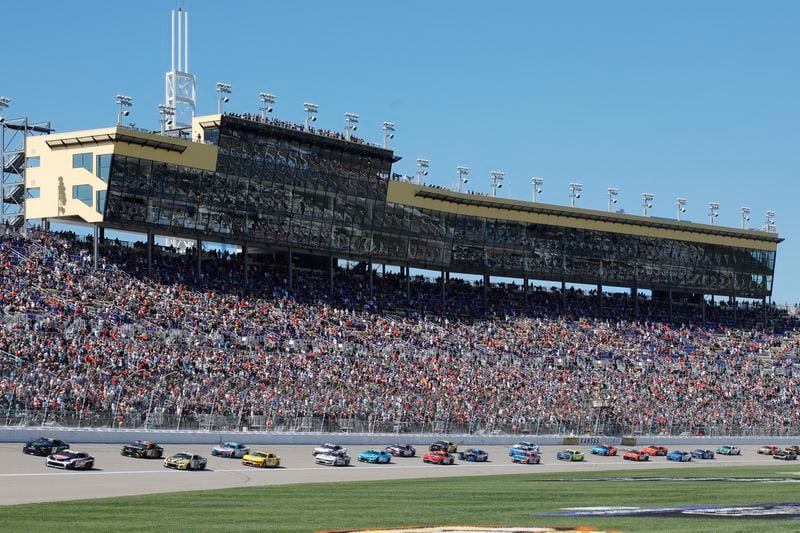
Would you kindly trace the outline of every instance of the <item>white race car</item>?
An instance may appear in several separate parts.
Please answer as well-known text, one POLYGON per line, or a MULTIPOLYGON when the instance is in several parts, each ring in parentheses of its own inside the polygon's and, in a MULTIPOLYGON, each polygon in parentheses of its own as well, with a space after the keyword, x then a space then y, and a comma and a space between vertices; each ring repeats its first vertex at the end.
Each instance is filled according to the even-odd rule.
POLYGON ((251 448, 241 443, 233 442, 225 442, 225 443, 217 446, 212 449, 212 455, 229 458, 242 458, 250 452, 251 448))
POLYGON ((315 456, 315 463, 322 465, 333 466, 349 466, 351 459, 347 454, 346 451, 340 450, 339 451, 330 453, 320 453, 315 456))
POLYGON ((517 453, 531 452, 540 453, 539 446, 533 443, 527 441, 523 441, 513 445, 509 449, 509 456, 513 456, 517 453))
POLYGON ((73 450, 67 449, 48 456, 46 460, 46 467, 59 468, 67 470, 88 470, 93 468, 95 459, 87 453, 73 450))
POLYGON ((717 448, 716 453, 723 455, 741 455, 741 451, 738 447, 730 445, 724 445, 717 448))
POLYGON ((336 444, 326 443, 316 448, 312 451, 312 455, 315 456, 322 454, 330 454, 334 453, 343 452, 346 454, 347 448, 336 444))

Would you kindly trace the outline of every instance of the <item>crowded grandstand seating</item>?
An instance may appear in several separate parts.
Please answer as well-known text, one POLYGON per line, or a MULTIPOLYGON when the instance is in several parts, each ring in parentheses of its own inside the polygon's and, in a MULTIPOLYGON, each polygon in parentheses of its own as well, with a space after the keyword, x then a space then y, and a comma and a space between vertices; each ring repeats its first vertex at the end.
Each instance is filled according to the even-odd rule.
POLYGON ((800 372, 796 366, 800 338, 794 318, 770 307, 768 324, 759 305, 740 307, 735 319, 728 304, 706 305, 704 326, 696 303, 675 302, 670 323, 664 303, 640 296, 636 306, 629 294, 606 294, 600 307, 596 294, 570 289, 563 313, 559 290, 530 289, 526 296, 517 284, 493 284, 484 302, 482 286, 451 278, 444 310, 438 281, 413 278, 409 295, 402 277, 376 270, 371 298, 366 266, 336 270, 332 295, 328 271, 296 268, 290 291, 287 268, 268 257, 251 259, 245 287, 240 256, 214 252, 205 254, 199 279, 193 255, 161 247, 149 274, 145 247, 105 240, 97 272, 93 268, 90 243, 71 234, 28 231, 26 236, 6 227, 0 243, 0 424, 60 423, 128 427, 203 428, 250 428, 267 430, 468 431, 546 432, 788 434, 797 433, 800 372))

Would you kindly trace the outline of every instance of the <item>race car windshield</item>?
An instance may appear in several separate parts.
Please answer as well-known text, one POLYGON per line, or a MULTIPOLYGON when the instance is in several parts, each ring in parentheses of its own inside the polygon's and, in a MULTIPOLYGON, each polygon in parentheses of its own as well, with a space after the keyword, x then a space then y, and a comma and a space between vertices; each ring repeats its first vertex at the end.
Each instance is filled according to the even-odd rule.
POLYGON ((191 457, 189 454, 183 453, 179 453, 174 456, 177 459, 191 459, 191 457))

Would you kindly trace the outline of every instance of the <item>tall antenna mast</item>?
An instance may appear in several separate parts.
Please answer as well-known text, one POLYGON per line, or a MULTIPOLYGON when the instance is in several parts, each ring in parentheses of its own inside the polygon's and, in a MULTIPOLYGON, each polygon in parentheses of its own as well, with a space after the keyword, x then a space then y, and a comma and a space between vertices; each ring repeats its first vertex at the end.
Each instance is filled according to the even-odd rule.
POLYGON ((190 127, 192 119, 196 113, 196 77, 189 73, 188 50, 188 41, 189 29, 187 12, 178 7, 176 20, 176 10, 171 11, 171 70, 166 73, 165 80, 165 106, 175 110, 174 123, 170 129, 178 129, 190 127))

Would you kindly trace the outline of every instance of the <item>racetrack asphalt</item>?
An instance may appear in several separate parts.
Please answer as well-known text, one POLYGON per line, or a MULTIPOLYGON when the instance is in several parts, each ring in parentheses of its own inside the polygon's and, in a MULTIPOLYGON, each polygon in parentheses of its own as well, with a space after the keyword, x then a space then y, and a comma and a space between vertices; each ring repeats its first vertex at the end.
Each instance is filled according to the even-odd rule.
MULTIPOLYGON (((440 466, 423 463, 421 456, 427 451, 427 444, 414 444, 418 456, 411 458, 393 458, 389 465, 375 465, 356 462, 356 456, 371 446, 347 446, 353 462, 347 467, 316 466, 311 453, 313 446, 302 445, 257 446, 253 449, 270 450, 281 456, 281 468, 263 469, 242 466, 241 460, 211 457, 211 448, 218 443, 203 445, 164 445, 165 457, 181 451, 196 453, 208 458, 207 470, 194 472, 177 471, 164 468, 162 460, 129 458, 120 455, 121 445, 97 444, 76 445, 72 448, 89 453, 95 457, 95 469, 88 471, 63 471, 45 467, 45 458, 22 454, 22 444, 0 444, 0 505, 31 503, 237 487, 317 482, 357 481, 523 473, 581 472, 625 469, 636 470, 679 465, 662 457, 654 457, 648 462, 635 463, 622 460, 621 453, 616 457, 602 457, 590 455, 588 446, 542 446, 542 465, 520 465, 510 463, 507 446, 480 446, 490 454, 487 463, 473 463, 457 460, 455 465, 440 466), (586 454, 585 462, 560 462, 555 457, 556 451, 566 448, 579 449, 586 454)), ((756 454, 757 446, 742 446, 742 456, 717 456, 714 460, 695 460, 679 464, 683 467, 776 465, 781 463, 768 456, 756 454)), ((467 443, 458 445, 461 451, 471 446, 467 443)), ((690 452, 695 446, 680 448, 690 452)), ((786 466, 794 466, 797 462, 791 461, 786 466)))

